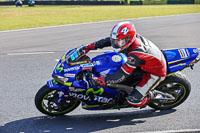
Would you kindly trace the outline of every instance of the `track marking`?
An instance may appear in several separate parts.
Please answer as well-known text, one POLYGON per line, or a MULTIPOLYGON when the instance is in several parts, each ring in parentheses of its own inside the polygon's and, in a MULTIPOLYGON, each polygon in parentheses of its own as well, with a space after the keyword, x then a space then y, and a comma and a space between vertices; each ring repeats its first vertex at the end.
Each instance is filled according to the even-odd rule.
MULTIPOLYGON (((102 53, 110 51, 114 51, 111 49, 108 49, 104 50, 95 50, 88 52, 91 53, 102 53)), ((57 62, 61 59, 55 59, 56 63, 57 62)))
MULTIPOLYGON (((106 50, 101 50, 91 51, 88 53, 95 53, 98 52, 96 53, 101 52, 103 53, 104 52, 113 51, 111 48, 110 50, 108 49, 106 50)), ((57 62, 61 59, 55 59, 56 63, 57 62)), ((170 48, 173 49, 178 49, 176 48, 170 48)), ((197 49, 200 51, 200 48, 197 49)), ((166 48, 166 50, 167 50, 167 49, 166 48)))
POLYGON ((101 21, 95 22, 79 23, 72 24, 60 25, 54 26, 38 27, 34 28, 20 29, 14 30, 0 31, 0 33, 3 32, 1 33, 6 32, 11 32, 20 31, 35 30, 40 29, 55 28, 69 26, 83 25, 88 24, 92 24, 105 23, 112 22, 123 21, 127 21, 140 19, 144 19, 159 18, 167 17, 180 16, 191 15, 196 14, 200 14, 200 13, 189 13, 187 14, 180 14, 172 15, 160 16, 144 17, 137 18, 121 19, 115 20, 101 21))
MULTIPOLYGON (((56 52, 32 52, 28 53, 7 53, 8 56, 21 55, 33 55, 46 54, 53 54, 56 52)), ((110 51, 114 51, 111 49, 108 49, 104 50, 100 50, 90 51, 90 53, 101 53, 110 51)), ((178 49, 176 48, 170 48, 173 49, 178 49)), ((200 48, 197 49, 200 51, 200 48)), ((56 61, 58 60, 60 59, 56 59, 56 61)))
POLYGON ((57 62, 61 59, 55 59, 56 63, 57 62))
POLYGON ((46 54, 54 54, 56 52, 32 52, 30 53, 8 53, 6 54, 10 56, 19 55, 33 55, 46 54))
POLYGON ((138 132, 141 133, 187 133, 196 132, 200 132, 200 129, 184 129, 182 130, 172 130, 158 131, 154 131, 142 132, 138 132))

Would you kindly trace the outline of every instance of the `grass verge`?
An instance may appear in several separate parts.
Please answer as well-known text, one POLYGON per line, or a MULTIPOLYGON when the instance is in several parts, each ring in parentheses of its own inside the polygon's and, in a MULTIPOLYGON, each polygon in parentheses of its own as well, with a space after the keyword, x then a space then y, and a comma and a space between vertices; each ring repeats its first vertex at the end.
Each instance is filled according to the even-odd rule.
POLYGON ((75 23, 92 22, 110 20, 124 19, 133 18, 143 17, 156 16, 160 16, 177 14, 196 13, 200 13, 200 5, 170 5, 148 6, 37 6, 35 7, 29 7, 25 6, 21 8, 17 8, 13 6, 6 7, 0 6, 0 31, 7 30, 19 29, 28 28, 48 26, 59 25, 71 24, 75 23))

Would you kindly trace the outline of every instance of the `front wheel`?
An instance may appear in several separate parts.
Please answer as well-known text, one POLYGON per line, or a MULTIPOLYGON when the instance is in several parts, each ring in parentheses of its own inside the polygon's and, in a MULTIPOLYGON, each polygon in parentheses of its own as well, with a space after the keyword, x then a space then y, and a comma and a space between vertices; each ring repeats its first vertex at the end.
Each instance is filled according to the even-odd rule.
POLYGON ((176 107, 185 101, 189 95, 191 90, 191 85, 189 81, 185 75, 179 72, 170 76, 166 77, 166 79, 158 85, 158 87, 154 88, 156 89, 152 91, 153 93, 153 98, 149 105, 151 107, 158 110, 165 110, 170 109, 176 107))
POLYGON ((37 109, 41 112, 47 115, 54 116, 58 116, 63 115, 72 111, 79 106, 80 102, 80 101, 72 97, 64 97, 57 105, 56 101, 58 100, 60 91, 55 90, 50 88, 46 85, 44 85, 37 93, 35 97, 35 104, 37 109))

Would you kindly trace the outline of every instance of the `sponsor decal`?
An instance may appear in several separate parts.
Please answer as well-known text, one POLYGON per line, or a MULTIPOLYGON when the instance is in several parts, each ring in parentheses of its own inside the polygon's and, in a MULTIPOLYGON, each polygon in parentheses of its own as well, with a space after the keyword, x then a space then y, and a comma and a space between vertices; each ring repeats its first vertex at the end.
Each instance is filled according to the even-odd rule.
POLYGON ((75 92, 82 92, 86 90, 84 89, 72 87, 69 87, 69 90, 75 92))
POLYGON ((74 88, 76 89, 72 91, 75 92, 82 92, 86 90, 84 89, 78 88, 74 88))
POLYGON ((193 49, 193 52, 196 53, 197 53, 197 49, 193 49))
POLYGON ((88 67, 86 68, 82 68, 82 70, 85 70, 92 69, 92 67, 88 67))
POLYGON ((187 58, 189 56, 188 51, 187 53, 185 49, 179 49, 179 53, 182 59, 183 58, 187 58))
POLYGON ((90 97, 82 94, 73 93, 69 93, 69 96, 82 100, 87 100, 91 101, 91 99, 89 98, 90 97))
POLYGON ((122 59, 123 58, 119 55, 116 55, 112 56, 112 61, 115 62, 120 62, 122 59))
POLYGON ((91 88, 86 91, 86 95, 88 95, 89 92, 92 92, 94 94, 98 94, 99 92, 99 95, 102 95, 104 91, 104 89, 102 88, 100 88, 96 91, 95 92, 93 88, 91 88))
POLYGON ((69 87, 70 92, 71 91, 75 90, 75 87, 69 87))
POLYGON ((109 73, 110 69, 100 72, 101 77, 102 76, 105 76, 109 73))
POLYGON ((58 83, 54 78, 53 83, 53 84, 57 85, 58 83))
MULTIPOLYGON (((77 93, 70 92, 69 95, 72 97, 82 100, 91 101, 91 98, 90 100, 89 96, 81 94, 77 94, 77 93)), ((94 101, 97 101, 103 103, 108 103, 113 100, 113 98, 109 98, 98 96, 95 95, 94 101)))
POLYGON ((88 62, 86 61, 81 61, 79 62, 74 62, 70 63, 70 66, 79 65, 80 64, 84 64, 88 62))
POLYGON ((75 92, 81 92, 86 91, 84 90, 86 89, 76 88, 72 91, 75 92))
POLYGON ((120 79, 114 80, 108 80, 107 83, 109 84, 113 84, 121 82, 125 79, 125 78, 124 74, 120 79))
POLYGON ((95 66, 91 63, 88 63, 86 64, 79 65, 84 68, 88 67, 92 67, 95 66))
POLYGON ((91 63, 89 63, 80 65, 82 68, 82 70, 86 70, 91 69, 93 69, 91 68, 95 66, 91 63))
POLYGON ((185 63, 182 63, 169 67, 172 68, 180 66, 185 66, 187 64, 185 63))
POLYGON ((185 63, 182 63, 178 64, 178 66, 183 66, 187 64, 185 63))
POLYGON ((61 64, 59 64, 56 69, 58 72, 59 70, 59 74, 63 69, 63 67, 61 67, 61 64))
POLYGON ((80 69, 80 66, 75 66, 77 67, 72 67, 65 69, 64 68, 64 72, 75 71, 80 69))
POLYGON ((101 65, 101 62, 100 61, 96 61, 97 66, 98 65, 101 65))
POLYGON ((101 62, 99 61, 94 61, 93 64, 96 65, 101 65, 101 62))
POLYGON ((50 87, 55 87, 53 86, 58 84, 59 83, 54 80, 52 80, 47 82, 50 87))
POLYGON ((67 73, 66 72, 65 77, 75 77, 75 74, 71 74, 67 73))

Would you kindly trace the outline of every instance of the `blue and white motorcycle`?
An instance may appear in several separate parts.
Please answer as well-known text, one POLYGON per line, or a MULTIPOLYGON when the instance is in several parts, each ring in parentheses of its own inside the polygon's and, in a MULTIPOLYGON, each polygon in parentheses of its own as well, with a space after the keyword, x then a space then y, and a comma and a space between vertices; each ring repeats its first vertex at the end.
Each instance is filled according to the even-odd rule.
MULTIPOLYGON (((73 61, 78 56, 78 52, 81 47, 79 47, 69 51, 60 59, 55 68, 52 75, 53 79, 49 80, 37 93, 35 97, 35 104, 38 110, 43 113, 47 115, 54 116, 58 116, 63 115, 72 111, 78 107, 82 103, 82 109, 93 110, 118 109, 123 108, 128 108, 132 107, 127 104, 126 98, 132 91, 135 87, 141 80, 144 72, 140 69, 138 67, 126 81, 125 83, 119 84, 108 84, 106 87, 102 86, 93 86, 93 77, 104 76, 115 72, 125 63, 127 59, 126 55, 121 53, 111 52, 106 52, 91 59, 87 55, 84 59, 69 63, 68 61, 69 59, 73 61)), ((150 90, 153 95, 150 102, 148 106, 160 110, 164 110, 173 108, 179 105, 185 101, 189 95, 191 90, 191 85, 187 77, 179 71, 189 67, 193 68, 194 64, 198 62, 199 60, 198 56, 199 52, 197 48, 179 48, 181 49, 163 50, 162 51, 167 61, 167 76, 154 90, 150 90)))

